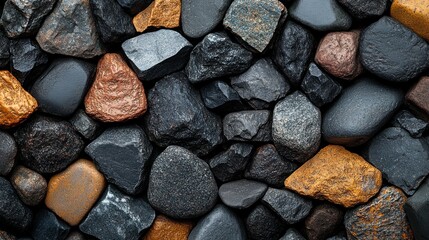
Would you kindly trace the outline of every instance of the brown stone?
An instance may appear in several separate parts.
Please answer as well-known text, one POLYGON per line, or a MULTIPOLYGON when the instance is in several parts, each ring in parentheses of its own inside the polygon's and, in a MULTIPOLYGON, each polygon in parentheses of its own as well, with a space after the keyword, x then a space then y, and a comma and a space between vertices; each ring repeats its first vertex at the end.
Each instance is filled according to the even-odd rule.
POLYGON ((135 29, 139 32, 143 32, 150 27, 161 28, 174 28, 179 27, 180 22, 181 8, 181 0, 154 0, 148 7, 138 14, 133 18, 133 22, 135 29))
POLYGON ((326 239, 336 233, 341 225, 342 225, 344 213, 342 209, 335 205, 328 203, 323 203, 323 204, 316 206, 312 211, 305 221, 305 230, 308 240, 322 240, 326 239))
POLYGON ((47 190, 47 182, 43 176, 36 172, 32 170, 22 166, 18 166, 13 172, 10 180, 12 184, 16 190, 21 200, 26 204, 32 206, 38 205, 44 198, 47 190))
POLYGON ((120 122, 136 118, 142 115, 146 112, 147 106, 145 91, 143 85, 131 68, 126 63, 119 54, 114 53, 110 53, 104 55, 100 60, 97 67, 97 71, 95 80, 85 98, 85 111, 92 117, 104 122, 120 122))
POLYGON ((61 218, 72 226, 77 225, 89 211, 105 188, 106 182, 103 176, 96 168, 93 162, 84 159, 80 159, 71 165, 64 171, 52 177, 49 182, 47 195, 45 201, 46 206, 54 212, 61 218))
POLYGON ((426 77, 423 77, 411 88, 410 89, 406 95, 406 102, 410 105, 412 109, 416 111, 418 114, 427 119, 429 119, 429 77, 425 76, 426 77))
POLYGON ((363 69, 358 58, 358 48, 360 31, 353 31, 349 32, 334 32, 328 33, 320 42, 315 57, 315 62, 333 76, 347 80, 351 80, 361 74, 363 69))
POLYGON ((429 0, 394 0, 391 6, 390 11, 391 16, 415 32, 428 41, 429 41, 429 0))
POLYGON ((168 218, 162 215, 158 215, 155 220, 153 224, 147 233, 142 240, 159 240, 163 239, 174 240, 187 240, 189 234, 192 229, 193 225, 191 222, 179 221, 168 218))
POLYGON ((35 111, 38 106, 36 99, 31 96, 28 92, 23 89, 20 83, 10 72, 6 70, 2 70, 0 73, 0 127, 9 128, 17 125, 26 119, 35 111))
POLYGON ((382 183, 382 173, 362 158, 362 157, 347 150, 344 147, 336 145, 328 145, 318 152, 315 156, 305 163, 288 177, 285 181, 285 187, 295 191, 302 195, 321 200, 327 200, 347 207, 351 207, 357 204, 365 203, 379 191, 382 183))

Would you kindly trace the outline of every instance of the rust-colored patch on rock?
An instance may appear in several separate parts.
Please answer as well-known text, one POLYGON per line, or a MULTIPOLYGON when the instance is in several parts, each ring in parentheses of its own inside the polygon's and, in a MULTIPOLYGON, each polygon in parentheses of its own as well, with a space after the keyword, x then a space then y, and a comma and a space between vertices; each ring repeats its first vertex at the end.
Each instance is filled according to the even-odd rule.
POLYGON ((174 28, 179 27, 180 23, 181 7, 181 0, 154 0, 148 7, 138 14, 133 18, 133 24, 137 32, 143 32, 150 27, 161 28, 174 28))
POLYGON ((409 104, 413 110, 417 111, 420 115, 426 119, 429 119, 429 77, 425 76, 420 79, 416 85, 415 85, 411 88, 410 89, 406 95, 406 100, 407 104, 409 104))
POLYGON ((410 28, 419 35, 428 41, 429 41, 429 0, 394 0, 390 10, 391 16, 400 22, 404 25, 410 28))
POLYGON ((153 224, 147 233, 142 240, 159 240, 163 239, 174 240, 187 240, 189 234, 192 229, 193 225, 191 222, 179 221, 173 220, 166 217, 167 216, 159 215, 155 219, 153 224))

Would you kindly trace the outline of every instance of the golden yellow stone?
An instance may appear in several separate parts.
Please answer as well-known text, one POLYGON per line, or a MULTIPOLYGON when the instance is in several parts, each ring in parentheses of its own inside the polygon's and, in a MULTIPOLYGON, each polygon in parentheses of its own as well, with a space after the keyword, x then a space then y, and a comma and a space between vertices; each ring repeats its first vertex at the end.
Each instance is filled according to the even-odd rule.
POLYGON ((153 224, 147 233, 142 240, 187 240, 190 232, 193 226, 194 225, 190 222, 172 220, 162 215, 158 215, 155 220, 153 224))
POLYGON ((181 5, 181 0, 155 0, 145 9, 141 12, 136 15, 133 19, 133 24, 137 32, 143 32, 150 27, 161 28, 175 28, 180 25, 181 5))
POLYGON ((426 40, 429 40, 429 0, 394 0, 390 10, 391 16, 400 22, 404 25, 411 29, 426 40))

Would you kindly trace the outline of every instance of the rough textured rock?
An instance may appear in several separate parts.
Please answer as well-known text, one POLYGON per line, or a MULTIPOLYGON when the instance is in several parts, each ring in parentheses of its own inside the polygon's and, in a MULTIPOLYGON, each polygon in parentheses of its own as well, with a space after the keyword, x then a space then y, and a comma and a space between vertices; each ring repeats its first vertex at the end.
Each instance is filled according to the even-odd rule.
POLYGON ((158 240, 162 239, 175 240, 187 240, 189 234, 193 227, 192 222, 174 220, 167 217, 163 215, 157 215, 151 227, 146 234, 142 240, 158 240))
POLYGON ((0 30, 0 67, 3 68, 7 67, 7 65, 9 64, 10 50, 9 52, 10 41, 5 34, 3 30, 0 30))
POLYGON ((0 237, 4 240, 16 240, 17 238, 13 235, 10 233, 3 230, 0 230, 0 237))
POLYGON ((154 0, 149 6, 135 16, 132 21, 135 28, 138 32, 143 32, 150 28, 174 28, 179 27, 180 23, 181 9, 181 0, 154 0))
POLYGON ((426 0, 417 0, 409 1, 399 0, 395 0, 391 6, 390 11, 392 17, 396 19, 404 25, 411 29, 425 39, 429 41, 429 32, 427 28, 429 27, 429 20, 426 18, 429 13, 429 8, 426 0))
POLYGON ((316 206, 312 211, 305 221, 305 231, 308 239, 313 240, 326 239, 336 233, 342 224, 343 220, 344 214, 343 210, 333 204, 323 203, 323 204, 316 206))
POLYGON ((246 218, 246 224, 247 234, 250 240, 266 240, 279 239, 283 234, 286 230, 287 226, 279 216, 265 206, 260 204, 251 210, 246 218))
POLYGON ((77 230, 70 232, 66 239, 67 240, 85 240, 90 239, 83 235, 84 234, 77 230))
POLYGON ((428 129, 429 123, 417 117, 410 112, 406 110, 403 110, 397 114, 394 119, 393 124, 394 126, 401 127, 407 131, 411 136, 415 138, 419 138, 422 137, 423 133, 428 129))
POLYGON ((100 60, 97 66, 96 78, 88 92, 85 98, 85 110, 88 115, 104 122, 120 122, 136 118, 144 114, 147 109, 147 102, 144 87, 135 74, 118 53, 110 53, 104 55, 100 60))
POLYGON ((219 187, 219 196, 223 203, 227 206, 233 208, 244 209, 248 208, 260 199, 264 195, 267 190, 267 185, 259 182, 243 179, 226 183, 225 183, 219 187))
POLYGON ((0 176, 5 176, 9 174, 13 167, 15 162, 15 158, 17 153, 17 147, 16 143, 14 139, 11 135, 6 132, 2 131, 0 131, 0 176))
POLYGON ((154 1, 152 0, 117 0, 117 1, 121 6, 123 8, 127 11, 130 12, 131 15, 134 15, 141 11, 151 4, 154 1))
POLYGON ((286 188, 293 190, 302 195, 322 200, 327 200, 346 207, 351 207, 366 202, 378 192, 382 183, 382 173, 358 155, 348 151, 343 146, 329 145, 321 150, 311 159, 305 163, 288 177, 285 181, 286 188))
POLYGON ((90 140, 94 139, 99 132, 99 131, 101 127, 99 123, 91 118, 86 114, 84 110, 80 109, 78 109, 69 120, 75 130, 81 134, 84 138, 90 140))
POLYGON ((400 189, 393 187, 383 187, 377 197, 366 204, 362 205, 350 210, 346 213, 344 222, 347 232, 348 239, 354 240, 357 239, 413 239, 413 235, 405 214, 404 205, 407 199, 400 189))
POLYGON ((230 113, 225 116, 223 120, 223 132, 227 140, 247 141, 260 142, 264 142, 271 141, 271 117, 270 111, 266 110, 251 110, 247 111, 243 111, 230 113))
POLYGON ((223 113, 224 112, 231 112, 237 110, 241 110, 247 107, 242 103, 239 95, 233 88, 223 81, 218 80, 216 81, 209 82, 200 88, 201 97, 206 107, 211 110, 223 113))
POLYGON ((429 93, 429 77, 424 77, 420 78, 418 82, 412 87, 409 89, 405 97, 407 104, 414 110, 427 120, 429 119, 429 101, 427 101, 427 97, 429 93))
POLYGON ((364 0, 338 0, 339 3, 354 17, 360 20, 362 20, 373 19, 382 15, 385 11, 388 4, 388 0, 374 0, 370 1, 364 0))
POLYGON ((40 240, 51 239, 62 240, 66 238, 70 230, 70 226, 69 226, 64 222, 56 217, 54 213, 46 209, 42 208, 36 213, 34 218, 33 223, 31 234, 34 240, 40 240))
POLYGON ((404 206, 407 218, 408 219, 414 234, 415 239, 420 240, 425 240, 429 235, 429 230, 427 227, 429 223, 429 215, 425 213, 429 212, 429 181, 427 178, 414 194, 414 195, 408 198, 406 203, 404 206))
POLYGON ((47 183, 44 177, 38 173, 22 166, 17 166, 14 170, 11 175, 10 180, 17 193, 20 198, 26 205, 33 206, 38 205, 44 198, 47 191, 47 183))
POLYGON ((289 228, 283 236, 278 240, 306 240, 297 230, 293 228, 289 228))

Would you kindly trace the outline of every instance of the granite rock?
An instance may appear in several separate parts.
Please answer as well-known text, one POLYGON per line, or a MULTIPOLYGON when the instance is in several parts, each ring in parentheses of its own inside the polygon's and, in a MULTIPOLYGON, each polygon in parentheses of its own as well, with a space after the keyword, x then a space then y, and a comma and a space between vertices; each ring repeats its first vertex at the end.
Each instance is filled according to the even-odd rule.
POLYGON ((266 110, 250 110, 244 111, 230 113, 225 116, 223 120, 223 132, 227 140, 245 141, 262 142, 266 142, 271 141, 271 115, 270 111, 266 110))
POLYGON ((250 180, 243 179, 226 183, 225 183, 219 187, 219 196, 223 203, 227 206, 233 208, 240 209, 244 209, 248 208, 258 201, 264 195, 267 190, 267 186, 266 184, 250 180))

